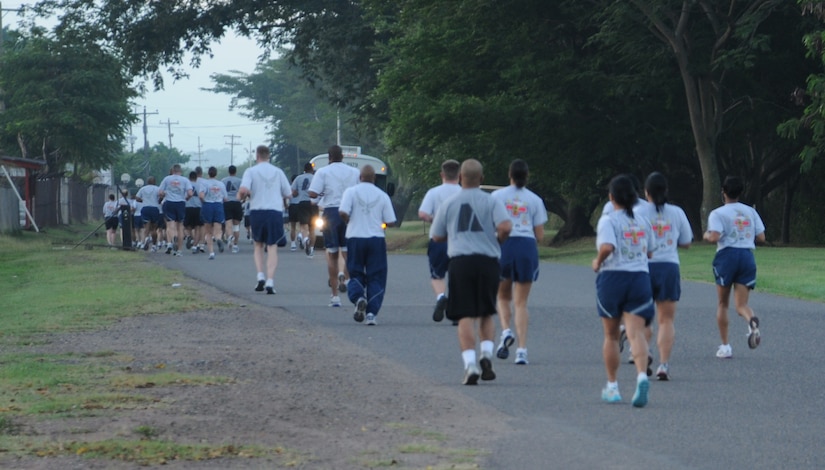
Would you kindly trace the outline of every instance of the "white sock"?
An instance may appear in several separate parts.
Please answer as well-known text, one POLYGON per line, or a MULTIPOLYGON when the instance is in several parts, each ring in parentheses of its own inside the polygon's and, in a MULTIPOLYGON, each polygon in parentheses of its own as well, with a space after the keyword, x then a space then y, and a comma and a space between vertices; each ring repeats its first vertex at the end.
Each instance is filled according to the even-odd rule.
POLYGON ((608 381, 607 384, 607 388, 610 389, 618 389, 618 382, 612 382, 608 381))
POLYGON ((507 337, 505 336, 510 336, 512 335, 511 328, 510 330, 509 328, 502 331, 502 338, 507 337))
POLYGON ((464 362, 465 368, 466 368, 476 363, 476 351, 474 349, 462 351, 462 355, 464 362))
POLYGON ((267 279, 265 283, 265 286, 268 287, 272 287, 274 286, 274 282, 273 279, 267 279))
POLYGON ((527 351, 527 349, 525 348, 517 348, 517 354, 520 353, 526 353, 527 351))
POLYGON ((437 299, 436 299, 437 301, 441 299, 443 297, 445 297, 445 294, 443 293, 441 293, 437 295, 437 299))
POLYGON ((637 376, 637 383, 644 381, 647 381, 648 379, 646 372, 640 372, 637 376))
POLYGON ((265 274, 263 272, 259 272, 257 275, 257 279, 260 281, 264 281, 266 278, 265 274))
POLYGON ((482 354, 482 356, 492 356, 493 351, 494 347, 494 342, 489 340, 484 340, 480 342, 480 347, 482 354))

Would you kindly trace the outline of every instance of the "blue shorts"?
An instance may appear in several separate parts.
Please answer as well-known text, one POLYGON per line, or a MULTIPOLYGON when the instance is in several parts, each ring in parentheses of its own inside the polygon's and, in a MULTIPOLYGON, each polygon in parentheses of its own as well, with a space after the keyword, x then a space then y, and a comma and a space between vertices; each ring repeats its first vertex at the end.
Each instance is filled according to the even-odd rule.
POLYGON ((141 216, 144 222, 158 224, 161 220, 159 208, 155 207, 143 207, 141 210, 141 216))
POLYGON ((137 229, 142 229, 144 224, 144 220, 141 213, 133 217, 133 226, 137 229))
POLYGON ((624 312, 640 316, 645 319, 645 324, 649 325, 654 315, 654 305, 652 297, 650 275, 646 272, 614 271, 603 271, 598 274, 596 280, 597 304, 599 317, 619 319, 624 312))
POLYGON ((431 279, 444 279, 447 273, 449 262, 449 257, 447 254, 447 242, 436 242, 430 239, 428 245, 427 253, 428 257, 431 279))
POLYGON ((221 202, 216 202, 212 203, 204 203, 201 209, 201 219, 204 224, 221 224, 225 222, 224 209, 224 204, 221 202))
POLYGON ((534 282, 538 279, 539 269, 539 262, 537 244, 535 238, 525 237, 510 237, 501 245, 500 274, 501 279, 505 279, 520 283, 530 283, 534 282))
POLYGON ((714 260, 712 265, 716 284, 722 286, 728 287, 735 283, 744 285, 751 289, 755 288, 757 270, 754 256, 752 250, 745 248, 724 248, 716 253, 714 260))
POLYGON ((185 202, 182 201, 178 202, 173 202, 167 201, 163 203, 163 211, 166 220, 174 222, 183 222, 185 218, 186 210, 185 202))
POLYGON ((649 264, 652 293, 654 301, 679 301, 681 292, 680 279, 680 269, 679 264, 670 262, 653 262, 649 264))
POLYGON ((324 221, 323 235, 325 247, 328 252, 333 253, 337 252, 339 249, 346 250, 346 226, 338 211, 338 207, 330 207, 324 209, 323 215, 324 221))
POLYGON ((252 235, 252 239, 256 242, 271 246, 279 244, 280 240, 285 240, 284 231, 283 212, 274 210, 252 210, 249 215, 252 235))

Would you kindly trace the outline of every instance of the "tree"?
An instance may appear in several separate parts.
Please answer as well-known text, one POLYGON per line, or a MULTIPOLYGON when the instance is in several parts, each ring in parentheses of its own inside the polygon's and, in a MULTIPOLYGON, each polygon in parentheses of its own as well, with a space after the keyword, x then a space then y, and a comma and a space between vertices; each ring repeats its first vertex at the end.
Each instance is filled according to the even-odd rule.
POLYGON ((133 153, 125 153, 115 160, 112 169, 113 178, 117 179, 121 174, 126 173, 132 176, 132 186, 138 177, 142 178, 146 175, 147 163, 151 171, 150 176, 154 176, 158 185, 166 175, 168 175, 171 167, 175 164, 179 164, 184 165, 190 161, 190 156, 182 153, 177 149, 168 147, 163 142, 159 142, 151 147, 150 147, 148 155, 142 150, 137 151, 133 153))
POLYGON ((7 152, 16 146, 24 157, 41 158, 47 162, 51 171, 62 172, 66 164, 73 164, 73 175, 81 175, 89 171, 107 167, 122 148, 121 144, 133 119, 127 102, 136 95, 116 58, 99 46, 73 42, 71 38, 48 37, 42 30, 34 29, 6 48, 0 60, 0 88, 4 89, 5 112, 0 115, 0 137, 7 152))

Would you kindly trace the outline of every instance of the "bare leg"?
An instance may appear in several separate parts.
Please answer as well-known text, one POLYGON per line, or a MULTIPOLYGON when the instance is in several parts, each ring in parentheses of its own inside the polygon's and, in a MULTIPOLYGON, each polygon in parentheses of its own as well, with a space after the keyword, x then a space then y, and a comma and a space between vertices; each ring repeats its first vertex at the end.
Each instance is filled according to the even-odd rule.
POLYGON ((446 293, 446 283, 444 279, 431 279, 431 283, 433 290, 437 297, 442 294, 446 293))
POLYGON ((497 307, 502 331, 510 329, 510 323, 512 315, 511 312, 510 304, 512 300, 512 288, 513 284, 510 279, 502 279, 499 284, 497 299, 497 307))
POLYGON ((526 349, 529 315, 527 304, 528 297, 533 283, 528 283, 516 282, 514 285, 514 300, 515 322, 518 344, 518 348, 526 349))
POLYGON ((729 301, 731 289, 731 286, 721 286, 717 285, 717 293, 718 297, 717 310, 717 323, 722 344, 729 344, 728 339, 728 330, 729 324, 728 315, 729 301))
POLYGON ((659 359, 660 363, 668 363, 672 350, 675 338, 674 318, 676 309, 676 301, 657 301, 658 330, 657 337, 657 344, 659 351, 659 359))
POLYGON ((604 331, 603 356, 608 382, 616 382, 620 358, 619 347, 619 331, 620 319, 606 318, 602 318, 603 329, 604 331))
POLYGON ((276 245, 269 245, 267 250, 266 271, 267 280, 274 280, 274 277, 276 270, 278 262, 278 250, 276 245))
MULTIPOLYGON (((637 373, 646 374, 648 361, 648 343, 646 337, 645 319, 637 315, 627 313, 623 313, 626 329, 627 336, 630 343, 637 373)), ((618 333, 618 327, 616 332, 618 333)), ((615 350, 618 352, 618 348, 615 350)))
POLYGON ((332 296, 338 295, 337 288, 338 281, 337 278, 339 259, 339 252, 331 252, 327 249, 327 262, 329 281, 330 289, 331 287, 332 296))
POLYGON ((755 314, 748 304, 750 290, 746 285, 740 284, 734 284, 733 288, 734 290, 734 297, 735 307, 738 315, 744 318, 748 323, 755 314))
POLYGON ((476 341, 474 327, 475 319, 473 318, 466 317, 459 320, 457 330, 458 338, 461 351, 470 350, 475 350, 476 346, 476 341))

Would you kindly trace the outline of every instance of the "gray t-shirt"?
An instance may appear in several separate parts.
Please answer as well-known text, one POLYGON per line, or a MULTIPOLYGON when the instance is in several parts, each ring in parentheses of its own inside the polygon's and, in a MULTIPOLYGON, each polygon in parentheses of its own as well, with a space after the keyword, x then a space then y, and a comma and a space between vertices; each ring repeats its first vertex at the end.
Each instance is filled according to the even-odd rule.
POLYGON ((467 255, 482 255, 497 258, 501 255, 500 246, 497 239, 496 225, 508 220, 508 215, 502 202, 493 199, 491 195, 478 188, 463 189, 457 194, 443 202, 437 211, 430 230, 430 237, 447 235, 448 247, 448 256, 453 257, 467 255))
POLYGON ((225 185, 228 200, 237 200, 237 192, 241 185, 241 178, 236 176, 227 176, 221 180, 225 185))
POLYGON ((313 178, 313 173, 304 173, 294 178, 291 188, 298 191, 298 195, 293 198, 294 203, 309 202, 311 199, 308 192, 310 186, 313 178))

